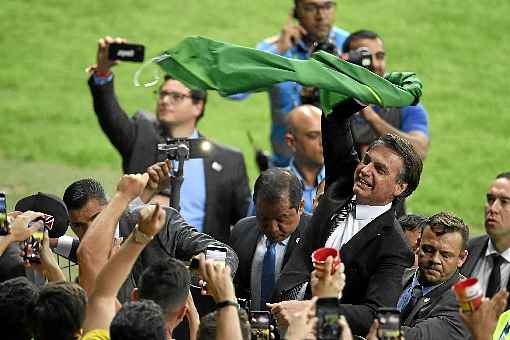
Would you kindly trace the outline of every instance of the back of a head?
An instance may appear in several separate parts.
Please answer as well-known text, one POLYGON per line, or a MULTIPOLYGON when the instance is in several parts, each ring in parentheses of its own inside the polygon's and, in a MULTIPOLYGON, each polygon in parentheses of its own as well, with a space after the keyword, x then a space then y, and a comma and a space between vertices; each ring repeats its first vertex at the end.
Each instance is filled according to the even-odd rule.
POLYGON ((261 173, 254 184, 253 200, 256 204, 258 198, 270 203, 279 202, 283 198, 289 197, 290 208, 298 209, 303 196, 303 185, 297 177, 288 170, 280 168, 271 168, 261 173))
POLYGON ((42 288, 31 313, 34 330, 34 340, 66 340, 79 338, 79 334, 85 319, 87 299, 85 291, 77 284, 69 282, 54 282, 48 284, 42 288))
POLYGON ((402 159, 404 165, 397 179, 407 184, 407 188, 394 200, 401 200, 411 195, 418 186, 423 166, 422 160, 411 143, 400 136, 388 133, 380 137, 370 144, 368 150, 378 146, 383 146, 390 149, 402 159))
POLYGON ((24 277, 18 277, 5 281, 0 284, 0 318, 2 327, 1 332, 1 338, 5 340, 28 340, 32 338, 32 323, 29 316, 29 312, 34 302, 37 298, 38 290, 37 286, 24 277))
MULTIPOLYGON (((199 327, 197 340, 204 340, 215 339, 216 335, 217 323, 217 312, 215 311, 206 315, 201 318, 199 327)), ((247 313, 244 309, 240 308, 238 312, 242 337, 243 340, 251 340, 251 328, 247 313)))
POLYGON ((77 180, 67 187, 64 193, 63 198, 68 210, 75 210, 80 209, 85 206, 87 202, 91 199, 96 199, 105 204, 107 203, 107 198, 104 190, 101 184, 97 180, 90 178, 77 180))
POLYGON ((437 235, 442 235, 448 233, 459 233, 462 238, 461 250, 465 250, 467 247, 467 243, 469 239, 469 228, 462 219, 450 213, 446 212, 440 212, 431 216, 424 221, 423 228, 430 227, 433 232, 437 235))
POLYGON ((426 220, 426 218, 422 216, 414 214, 409 214, 403 216, 399 218, 399 222, 404 232, 405 231, 412 231, 417 229, 418 227, 421 231, 423 224, 426 220))
POLYGON ((138 283, 138 295, 140 299, 152 300, 161 307, 165 315, 179 310, 185 303, 189 292, 191 279, 189 271, 182 262, 171 257, 170 259, 152 264, 142 273, 138 283))
POLYGON ((113 319, 110 326, 110 336, 111 340, 165 340, 166 336, 165 323, 163 319, 163 314, 161 309, 155 302, 147 300, 131 302, 126 303, 117 313, 113 319))

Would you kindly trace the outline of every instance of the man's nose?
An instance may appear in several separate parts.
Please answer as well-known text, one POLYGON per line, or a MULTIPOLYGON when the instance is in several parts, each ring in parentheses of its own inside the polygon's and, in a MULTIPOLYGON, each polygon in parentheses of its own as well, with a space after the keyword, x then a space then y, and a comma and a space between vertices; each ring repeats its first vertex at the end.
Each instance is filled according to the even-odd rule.
POLYGON ((495 199, 491 202, 487 202, 488 210, 490 212, 497 212, 501 208, 501 204, 499 199, 495 199))

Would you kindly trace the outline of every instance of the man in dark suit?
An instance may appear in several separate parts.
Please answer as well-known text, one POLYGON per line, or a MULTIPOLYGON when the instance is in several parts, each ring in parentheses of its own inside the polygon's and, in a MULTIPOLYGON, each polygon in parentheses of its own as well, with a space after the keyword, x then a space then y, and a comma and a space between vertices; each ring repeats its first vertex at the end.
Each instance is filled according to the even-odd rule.
MULTIPOLYGON (((510 172, 505 172, 498 175, 491 185, 486 195, 485 212, 485 227, 487 235, 480 236, 469 241, 468 246, 469 256, 461 270, 464 275, 478 278, 487 297, 491 297, 502 288, 510 289, 510 282, 509 278, 510 274, 510 172)), ((510 309, 510 302, 506 307, 510 309)))
POLYGON ((465 339, 469 337, 469 333, 459 315, 459 304, 451 288, 458 281, 465 278, 458 272, 468 254, 466 249, 469 232, 468 228, 460 218, 447 213, 441 212, 430 217, 424 222, 419 245, 418 258, 419 269, 408 269, 403 277, 404 288, 397 305, 401 312, 401 323, 406 339, 430 340, 435 339, 465 339))
POLYGON ((384 306, 395 306, 402 289, 401 279, 405 268, 410 267, 413 262, 413 255, 395 218, 394 203, 410 195, 418 185, 422 167, 422 161, 410 143, 395 135, 385 135, 373 142, 360 163, 354 148, 349 123, 349 117, 363 107, 353 100, 349 100, 335 106, 332 113, 323 117, 322 127, 324 156, 326 171, 326 190, 310 222, 311 227, 307 228, 300 244, 295 250, 280 278, 277 291, 282 300, 292 300, 302 296, 313 267, 310 256, 315 249, 326 246, 339 249, 342 261, 345 265, 346 283, 340 303, 341 312, 346 318, 354 334, 363 336, 367 333, 377 308, 384 306))
POLYGON ((230 243, 239 258, 239 268, 234 279, 237 297, 251 299, 251 309, 256 310, 264 310, 271 297, 275 283, 286 264, 302 233, 309 219, 309 215, 303 215, 304 205, 302 197, 303 188, 299 179, 288 170, 277 168, 272 168, 261 173, 255 183, 253 196, 256 208, 256 216, 248 217, 241 220, 236 224, 232 231, 230 243))
MULTIPOLYGON (((158 154, 157 145, 167 138, 197 138, 202 137, 196 129, 197 122, 203 116, 207 97, 206 91, 191 90, 177 80, 166 78, 159 89, 156 108, 157 116, 140 111, 130 118, 121 107, 115 96, 111 68, 116 62, 108 59, 108 49, 111 43, 123 41, 109 37, 100 40, 97 55, 97 62, 89 81, 95 113, 104 132, 122 157, 123 169, 125 173, 143 173, 151 165, 166 156, 158 154)), ((202 232, 206 233, 223 242, 227 242, 230 234, 230 227, 246 215, 251 198, 243 155, 239 151, 211 142, 212 147, 205 158, 191 159, 184 162, 184 181, 181 188, 180 212, 186 221, 202 232)))

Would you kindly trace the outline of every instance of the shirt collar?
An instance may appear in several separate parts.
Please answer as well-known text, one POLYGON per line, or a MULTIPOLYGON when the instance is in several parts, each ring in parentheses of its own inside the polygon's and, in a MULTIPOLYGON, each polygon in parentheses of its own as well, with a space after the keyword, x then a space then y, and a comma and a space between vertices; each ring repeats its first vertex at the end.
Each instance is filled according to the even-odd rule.
MULTIPOLYGON (((291 235, 290 234, 287 238, 277 243, 279 245, 283 246, 287 246, 288 243, 290 239, 291 235)), ((262 233, 262 242, 266 243, 267 239, 266 235, 262 233)))
POLYGON ((487 249, 485 255, 485 257, 488 257, 494 254, 498 254, 504 258, 506 262, 510 262, 510 248, 507 249, 501 253, 498 253, 491 239, 489 238, 487 249))
POLYGON ((195 129, 194 129, 192 134, 190 138, 193 139, 198 139, 200 137, 198 131, 195 129))
POLYGON ((375 206, 359 204, 356 204, 356 215, 355 215, 357 220, 361 220, 372 219, 372 220, 381 215, 390 209, 392 205, 392 203, 388 203, 387 205, 381 206, 375 206))
MULTIPOLYGON (((297 176, 299 180, 304 184, 302 185, 306 185, 304 180, 299 170, 296 166, 294 160, 294 158, 292 157, 289 164, 289 170, 297 176)), ((319 172, 316 177, 316 184, 318 187, 318 185, 325 177, 325 166, 322 166, 321 170, 319 172)))
POLYGON ((431 286, 424 286, 419 283, 418 278, 419 273, 420 269, 418 268, 415 273, 413 277, 413 280, 411 285, 411 289, 418 285, 420 285, 422 288, 422 294, 423 296, 427 294, 436 288, 442 285, 444 282, 431 286))

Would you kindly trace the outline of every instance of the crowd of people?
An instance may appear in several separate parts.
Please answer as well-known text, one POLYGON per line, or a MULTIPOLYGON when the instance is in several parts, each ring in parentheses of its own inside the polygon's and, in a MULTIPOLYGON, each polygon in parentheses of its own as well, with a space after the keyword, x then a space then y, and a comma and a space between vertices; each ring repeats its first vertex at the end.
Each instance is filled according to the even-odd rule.
MULTIPOLYGON (((108 196, 98 179, 81 178, 68 185, 61 199, 50 193, 37 193, 18 201, 13 212, 0 212, 0 315, 3 339, 84 339, 345 339, 510 339, 510 306, 507 292, 510 281, 510 172, 500 172, 489 186, 485 202, 485 235, 470 239, 469 228, 459 216, 443 211, 425 217, 406 213, 405 200, 418 188, 430 142, 427 111, 421 104, 399 108, 367 105, 352 97, 336 104, 328 115, 320 110, 316 89, 292 82, 277 83, 267 91, 270 99, 272 156, 267 161, 269 169, 262 171, 250 189, 244 157, 240 151, 211 141, 196 128, 206 109, 207 91, 189 88, 179 80, 167 76, 158 88, 155 114, 140 111, 131 116, 124 111, 115 94, 113 66, 119 63, 109 57, 109 45, 126 41, 108 36, 99 40, 96 64, 90 67, 89 85, 99 126, 121 156, 123 172, 114 193, 108 196), (189 153, 194 140, 207 141, 207 149, 197 157, 178 156, 182 143, 189 153), (470 301, 463 300, 454 288, 469 278, 475 279, 470 301), (77 266, 76 278, 64 274, 58 261, 63 257, 77 266), (177 142, 176 153, 162 152, 159 144, 177 142), (319 262, 318 250, 331 252, 319 262)), ((289 20, 278 35, 261 41, 257 49, 295 59, 307 59, 320 48, 354 63, 354 53, 366 53, 370 58, 369 70, 382 77, 386 72, 384 41, 377 33, 363 29, 351 33, 334 26, 336 2, 332 0, 295 0, 289 20)), ((243 100, 250 93, 239 93, 224 100, 243 100)))

